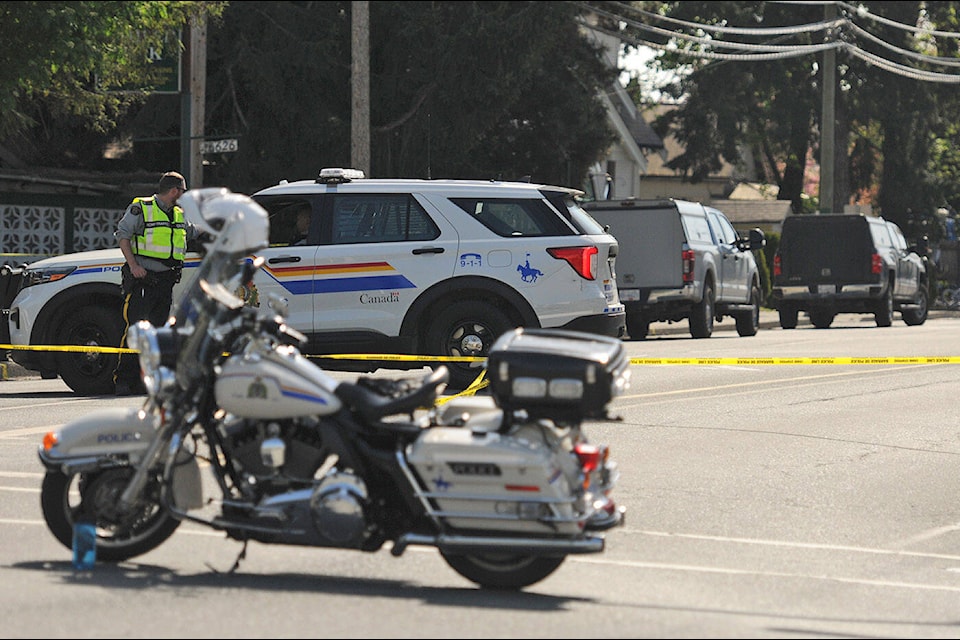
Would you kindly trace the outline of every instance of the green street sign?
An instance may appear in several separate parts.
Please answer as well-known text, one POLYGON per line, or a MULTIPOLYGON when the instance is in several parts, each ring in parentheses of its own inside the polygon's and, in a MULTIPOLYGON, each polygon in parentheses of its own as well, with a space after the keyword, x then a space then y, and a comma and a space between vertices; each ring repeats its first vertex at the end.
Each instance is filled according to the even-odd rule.
POLYGON ((153 77, 151 83, 125 85, 115 88, 106 88, 110 92, 146 91, 150 93, 165 94, 177 94, 181 92, 181 63, 182 53, 180 43, 180 31, 169 33, 160 49, 152 46, 147 55, 153 77))

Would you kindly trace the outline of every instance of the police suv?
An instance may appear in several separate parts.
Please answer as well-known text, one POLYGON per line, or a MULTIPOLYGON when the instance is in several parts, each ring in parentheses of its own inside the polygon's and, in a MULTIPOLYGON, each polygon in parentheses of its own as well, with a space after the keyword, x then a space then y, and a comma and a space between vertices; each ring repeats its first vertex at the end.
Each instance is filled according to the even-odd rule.
MULTIPOLYGON (((618 337, 625 335, 625 315, 614 280, 618 241, 577 204, 580 190, 521 182, 454 180, 371 179, 353 169, 324 169, 316 180, 284 181, 251 196, 270 214, 270 246, 259 253, 266 261, 244 294, 249 304, 262 304, 274 294, 286 302, 288 323, 309 338, 302 350, 307 355, 355 354, 361 357, 323 359, 324 368, 354 371, 446 365, 451 369, 451 389, 464 388, 479 375, 490 346, 503 332, 518 326, 562 328, 618 337), (306 206, 312 215, 306 239, 297 229, 297 214, 306 206)), ((32 263, 23 270, 19 291, 6 313, 13 345, 117 346, 122 332, 120 274, 123 258, 118 248, 59 256, 32 263)), ((60 376, 76 393, 90 395, 111 393, 115 354, 76 349, 12 351, 13 360, 48 377, 60 376)), ((189 254, 174 299, 194 274, 201 256, 189 254)))

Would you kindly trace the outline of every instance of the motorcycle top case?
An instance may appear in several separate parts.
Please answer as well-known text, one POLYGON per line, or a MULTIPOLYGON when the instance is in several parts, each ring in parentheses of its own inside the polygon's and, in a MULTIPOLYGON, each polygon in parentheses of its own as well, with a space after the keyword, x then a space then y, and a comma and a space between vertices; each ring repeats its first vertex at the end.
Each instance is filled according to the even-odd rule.
POLYGON ((500 336, 492 346, 487 358, 487 373, 491 394, 503 410, 525 410, 531 417, 572 420, 604 416, 606 405, 628 387, 630 375, 629 360, 620 339, 595 334, 557 329, 538 329, 521 327, 500 336))

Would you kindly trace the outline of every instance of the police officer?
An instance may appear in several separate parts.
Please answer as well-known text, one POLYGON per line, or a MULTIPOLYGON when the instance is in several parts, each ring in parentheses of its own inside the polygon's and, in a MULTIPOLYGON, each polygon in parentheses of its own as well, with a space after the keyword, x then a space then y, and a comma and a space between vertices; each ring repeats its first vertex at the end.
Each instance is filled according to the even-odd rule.
MULTIPOLYGON (((123 315, 125 326, 119 347, 126 348, 126 328, 140 320, 147 320, 157 327, 167 322, 172 304, 172 290, 179 280, 188 242, 198 236, 198 230, 194 226, 185 222, 182 209, 177 204, 178 199, 187 189, 185 178, 178 172, 170 171, 161 176, 156 193, 149 197, 138 197, 129 205, 119 223, 115 236, 125 259, 122 269, 123 315)), ((145 392, 140 376, 139 361, 136 353, 121 353, 114 375, 116 395, 137 395, 145 392)))

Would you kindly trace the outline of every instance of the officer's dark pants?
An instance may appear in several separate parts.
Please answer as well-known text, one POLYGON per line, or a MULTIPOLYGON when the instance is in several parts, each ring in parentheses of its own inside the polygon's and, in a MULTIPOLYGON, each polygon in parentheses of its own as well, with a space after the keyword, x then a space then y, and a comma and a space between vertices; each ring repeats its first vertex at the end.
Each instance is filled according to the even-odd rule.
MULTIPOLYGON (((124 295, 122 311, 125 324, 119 348, 127 348, 126 341, 127 328, 141 320, 147 320, 157 327, 164 325, 167 321, 172 303, 172 291, 179 278, 179 273, 176 269, 157 273, 150 272, 142 279, 133 279, 126 265, 124 265, 123 289, 124 295)), ((137 353, 121 353, 114 374, 114 384, 124 384, 134 387, 141 385, 139 362, 137 353)))

